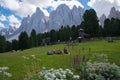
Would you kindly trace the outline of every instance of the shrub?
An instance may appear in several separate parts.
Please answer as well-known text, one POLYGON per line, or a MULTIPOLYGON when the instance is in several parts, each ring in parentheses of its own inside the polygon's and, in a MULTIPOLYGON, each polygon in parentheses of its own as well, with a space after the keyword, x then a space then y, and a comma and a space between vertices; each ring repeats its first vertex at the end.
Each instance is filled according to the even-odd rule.
POLYGON ((94 57, 95 61, 91 61, 94 63, 91 63, 90 59, 88 62, 83 54, 82 59, 81 57, 80 59, 78 55, 74 57, 73 61, 74 63, 73 68, 79 73, 81 80, 120 80, 120 67, 114 64, 112 64, 108 63, 108 58, 106 54, 94 54, 93 59, 94 57))
POLYGON ((120 80, 120 67, 114 64, 106 63, 102 62, 98 63, 93 63, 93 64, 89 62, 87 62, 86 65, 86 71, 85 69, 87 76, 85 77, 89 80, 97 80, 95 79, 100 80, 120 80))

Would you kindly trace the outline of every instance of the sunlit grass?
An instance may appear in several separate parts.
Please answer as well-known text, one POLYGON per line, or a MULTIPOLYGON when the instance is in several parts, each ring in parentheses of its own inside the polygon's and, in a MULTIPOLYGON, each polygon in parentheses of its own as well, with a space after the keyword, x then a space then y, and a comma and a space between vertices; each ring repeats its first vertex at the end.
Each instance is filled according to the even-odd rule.
POLYGON ((40 61, 35 63, 39 64, 37 66, 38 70, 42 69, 42 67, 51 68, 61 68, 59 67, 66 68, 70 68, 70 63, 72 62, 70 62, 73 55, 80 53, 80 56, 85 55, 91 59, 92 59, 92 54, 95 53, 103 53, 108 55, 108 58, 111 63, 115 63, 120 66, 120 40, 115 41, 112 43, 107 43, 109 42, 102 40, 104 41, 91 41, 79 43, 77 43, 74 47, 70 46, 69 47, 65 44, 60 44, 48 46, 34 48, 22 51, 14 52, 13 53, 11 52, 3 54, 0 54, 0 64, 1 68, 3 66, 8 66, 10 68, 9 72, 12 73, 13 76, 9 79, 12 80, 22 80, 25 76, 26 72, 26 68, 25 65, 28 64, 28 69, 32 67, 31 61, 30 60, 26 61, 23 57, 24 56, 28 57, 32 55, 35 55, 37 59, 40 59, 40 61), (63 50, 64 47, 66 47, 70 53, 71 54, 57 55, 47 55, 47 52, 50 50, 54 50, 52 49, 59 50, 63 50), (88 54, 89 52, 89 48, 91 49, 90 54, 88 54))

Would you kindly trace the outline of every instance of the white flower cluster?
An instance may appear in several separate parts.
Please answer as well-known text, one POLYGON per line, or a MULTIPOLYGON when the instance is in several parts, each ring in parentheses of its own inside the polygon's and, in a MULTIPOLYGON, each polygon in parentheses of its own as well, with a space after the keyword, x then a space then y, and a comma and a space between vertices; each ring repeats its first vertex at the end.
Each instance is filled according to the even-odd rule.
MULTIPOLYGON (((62 68, 56 69, 52 69, 46 70, 45 67, 42 71, 37 74, 38 75, 37 79, 38 77, 38 80, 79 80, 80 78, 80 76, 78 75, 74 75, 72 71, 69 69, 67 69, 63 70, 62 68)), ((25 79, 28 80, 32 80, 30 79, 25 79)), ((32 78, 33 78, 33 77, 32 76, 32 78)))
POLYGON ((3 80, 8 77, 11 77, 12 75, 6 71, 10 68, 6 67, 0 67, 0 79, 3 80))
POLYGON ((87 78, 90 80, 92 80, 98 78, 102 78, 99 80, 107 80, 105 79, 110 80, 120 80, 120 67, 114 64, 99 62, 101 63, 93 63, 93 64, 89 62, 87 62, 86 67, 87 78))
POLYGON ((75 80, 79 80, 80 76, 78 75, 74 75, 72 71, 69 69, 63 70, 61 67, 60 69, 56 69, 44 70, 38 73, 40 77, 41 77, 45 80, 67 80, 71 79, 75 80))

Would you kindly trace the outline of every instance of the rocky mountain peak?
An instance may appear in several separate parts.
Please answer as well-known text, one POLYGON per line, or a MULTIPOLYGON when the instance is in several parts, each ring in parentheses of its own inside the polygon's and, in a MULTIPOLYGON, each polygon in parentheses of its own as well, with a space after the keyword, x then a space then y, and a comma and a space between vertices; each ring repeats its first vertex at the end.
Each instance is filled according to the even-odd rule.
POLYGON ((59 5, 56 9, 57 10, 66 10, 70 8, 65 4, 63 4, 59 5))
POLYGON ((105 14, 104 13, 99 19, 99 24, 103 27, 104 26, 104 22, 106 18, 105 14))
POLYGON ((116 8, 114 7, 112 7, 110 13, 108 17, 109 19, 114 18, 120 19, 120 11, 116 10, 116 8))
POLYGON ((114 7, 112 7, 108 16, 107 18, 104 14, 99 18, 99 22, 102 27, 104 26, 104 22, 106 18, 113 19, 111 18, 115 18, 120 19, 120 11, 116 10, 116 8, 114 7))

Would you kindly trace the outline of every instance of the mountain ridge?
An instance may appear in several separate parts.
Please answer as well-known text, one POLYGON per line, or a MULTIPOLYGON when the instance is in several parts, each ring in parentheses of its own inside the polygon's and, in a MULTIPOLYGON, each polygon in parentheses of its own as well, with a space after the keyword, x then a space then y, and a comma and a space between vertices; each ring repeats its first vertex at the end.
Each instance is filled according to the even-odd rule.
POLYGON ((23 20, 20 27, 13 33, 14 34, 6 39, 10 40, 14 38, 11 38, 17 35, 18 35, 16 39, 17 39, 19 35, 18 34, 24 31, 26 31, 29 36, 30 36, 30 34, 33 28, 34 29, 35 29, 37 34, 40 33, 46 32, 52 30, 50 29, 54 29, 56 30, 60 28, 61 26, 65 26, 67 25, 71 26, 73 25, 77 25, 81 24, 81 23, 83 20, 82 16, 83 16, 85 10, 83 8, 74 6, 71 10, 67 5, 63 4, 59 5, 56 9, 57 10, 52 11, 49 16, 50 17, 45 16, 41 9, 40 8, 36 8, 36 11, 31 17, 29 16, 23 19, 23 20))

